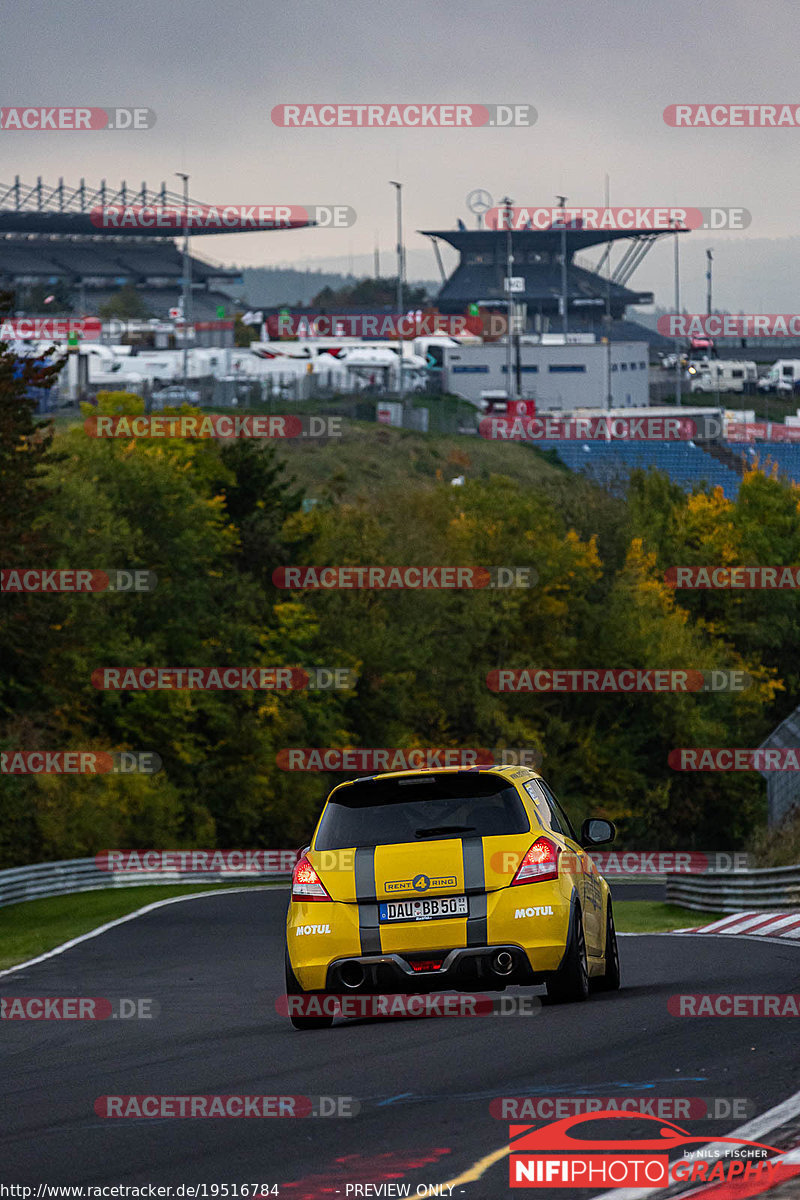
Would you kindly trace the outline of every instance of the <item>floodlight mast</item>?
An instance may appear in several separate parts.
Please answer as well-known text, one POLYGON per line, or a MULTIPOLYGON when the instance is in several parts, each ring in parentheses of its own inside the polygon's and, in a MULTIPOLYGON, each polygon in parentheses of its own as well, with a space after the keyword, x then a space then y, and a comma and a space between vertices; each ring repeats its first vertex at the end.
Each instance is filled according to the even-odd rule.
POLYGON ((184 207, 182 292, 183 302, 183 347, 182 364, 183 384, 184 388, 188 388, 188 332, 190 316, 191 298, 191 262, 189 254, 188 201, 188 188, 189 174, 176 171, 175 175, 183 180, 184 207))

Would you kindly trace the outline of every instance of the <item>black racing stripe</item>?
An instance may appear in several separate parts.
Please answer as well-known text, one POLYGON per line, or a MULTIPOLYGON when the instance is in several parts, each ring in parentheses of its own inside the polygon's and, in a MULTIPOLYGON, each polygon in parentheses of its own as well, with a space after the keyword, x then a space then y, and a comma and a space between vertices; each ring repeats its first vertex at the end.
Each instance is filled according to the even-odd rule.
POLYGON ((358 905, 360 942, 362 954, 380 953, 382 948, 378 906, 376 902, 375 861, 375 847, 362 847, 356 849, 355 864, 355 886, 358 905))
POLYGON ((467 920, 466 933, 467 946, 482 946, 487 944, 488 934, 487 907, 487 897, 485 891, 485 876, 482 838, 478 837, 462 838, 462 846, 464 889, 468 897, 470 914, 467 920))

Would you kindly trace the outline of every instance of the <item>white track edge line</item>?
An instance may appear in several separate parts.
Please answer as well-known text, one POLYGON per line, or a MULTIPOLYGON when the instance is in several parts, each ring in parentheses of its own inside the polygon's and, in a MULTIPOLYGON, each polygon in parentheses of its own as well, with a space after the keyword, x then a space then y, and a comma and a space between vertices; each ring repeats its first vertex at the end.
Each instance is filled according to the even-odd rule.
MULTIPOLYGON (((109 930, 159 908, 180 902, 204 898, 210 896, 247 892, 260 889, 249 887, 240 887, 214 890, 174 897, 169 897, 153 902, 119 918, 115 919, 67 941, 56 947, 34 958, 0 971, 0 978, 22 970, 61 954, 75 946, 100 935, 109 930)), ((279 889, 289 885, 264 885, 264 888, 279 889)))

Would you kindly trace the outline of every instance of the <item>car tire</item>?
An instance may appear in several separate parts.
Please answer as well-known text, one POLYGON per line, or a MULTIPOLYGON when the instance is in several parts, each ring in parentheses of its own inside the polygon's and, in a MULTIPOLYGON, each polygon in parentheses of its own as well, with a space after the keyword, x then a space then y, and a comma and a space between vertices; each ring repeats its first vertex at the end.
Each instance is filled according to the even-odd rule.
POLYGON ((548 998, 555 1003, 583 1002, 588 998, 590 989, 585 939, 581 910, 576 903, 574 911, 575 919, 573 931, 565 958, 558 972, 546 982, 548 998))
MULTIPOLYGON (((302 1030, 325 1029, 330 1028, 333 1022, 333 1016, 308 1017, 298 1016, 290 1013, 289 1018, 295 1029, 302 1030)), ((306 991, 302 988, 293 972, 287 950, 285 954, 285 969, 286 991, 287 996, 299 995, 308 996, 325 996, 325 991, 306 991)))
POLYGON ((612 991, 620 989, 620 969, 618 947, 612 909, 609 901, 608 907, 606 927, 605 958, 605 970, 602 976, 596 977, 592 980, 593 989, 597 991, 612 991))

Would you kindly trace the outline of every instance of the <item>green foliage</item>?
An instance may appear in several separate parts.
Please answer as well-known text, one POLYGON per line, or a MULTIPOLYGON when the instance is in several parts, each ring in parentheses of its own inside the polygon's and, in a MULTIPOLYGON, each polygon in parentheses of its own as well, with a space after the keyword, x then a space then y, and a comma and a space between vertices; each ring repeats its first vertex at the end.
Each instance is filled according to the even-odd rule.
MULTIPOLYGON (((397 294, 397 277, 393 278, 364 278, 355 283, 347 284, 335 290, 327 285, 315 295, 311 303, 313 308, 318 308, 325 312, 344 307, 352 308, 360 305, 366 308, 395 307, 397 294)), ((403 295, 404 303, 412 308, 427 303, 427 293, 425 287, 411 287, 405 285, 403 295)))
POLYGON ((234 346, 241 348, 248 348, 253 340, 257 339, 259 331, 256 327, 245 324, 242 318, 244 314, 237 312, 234 318, 234 346))
MULTIPOLYGON (((47 458, 53 459, 51 424, 35 418, 36 402, 28 396, 30 388, 50 386, 58 371, 56 366, 45 366, 43 358, 18 359, 5 343, 0 343, 0 565, 32 568, 46 564, 51 550, 47 538, 33 528, 35 518, 48 496, 42 481, 42 467, 47 458)), ((0 718, 36 702, 40 682, 46 638, 46 628, 37 596, 16 597, 17 603, 0 606, 0 647, 3 667, 0 673, 0 718)), ((12 294, 0 292, 0 320, 11 311, 12 294)))
POLYGON ((100 305, 98 311, 101 318, 105 320, 117 319, 126 320, 144 320, 153 316, 152 311, 134 285, 128 283, 122 287, 104 303, 100 305))
POLYGON ((50 283, 35 284, 28 286, 20 285, 17 289, 15 309, 24 309, 27 313, 38 314, 46 313, 57 314, 71 313, 73 309, 72 290, 68 281, 62 278, 54 284, 50 283), (50 296, 54 297, 49 304, 44 303, 50 296))
MULTIPOLYGON (((675 772, 667 764, 674 747, 756 746, 800 700, 797 600, 789 593, 675 592, 663 579, 668 566, 706 563, 767 564, 800 562, 798 490, 760 473, 748 475, 734 504, 707 490, 687 496, 658 474, 636 474, 625 497, 555 472, 535 454, 506 446, 515 478, 495 474, 472 445, 400 432, 391 443, 355 434, 334 449, 289 443, 278 452, 255 441, 96 439, 78 425, 51 439, 35 422, 5 355, 0 355, 0 461, 6 562, 53 567, 148 569, 159 578, 154 593, 4 595, 10 670, 0 683, 0 749, 150 750, 160 754, 164 769, 154 776, 0 777, 0 865, 90 854, 110 847, 282 847, 304 843, 334 777, 281 771, 275 757, 287 747, 534 747, 543 754, 544 770, 577 822, 590 813, 614 819, 629 847, 726 849, 745 844, 764 817, 764 785, 757 775, 675 772), (753 684, 744 692, 605 695, 497 693, 487 687, 489 671, 518 667, 624 667, 746 671, 753 684), (534 587, 507 589, 289 592, 272 584, 275 568, 295 564, 524 566, 535 570, 534 587), (90 682, 96 667, 347 667, 359 677, 351 691, 101 691, 90 682), (316 504, 305 511, 297 477, 311 480, 316 504), (458 489, 448 482, 457 473, 468 477, 458 489)), ((105 393, 85 413, 140 413, 143 401, 127 393, 105 393)))
POLYGON ((772 867, 791 866, 800 863, 800 812, 796 808, 779 828, 768 830, 764 827, 759 828, 752 840, 751 847, 757 867, 772 867))

